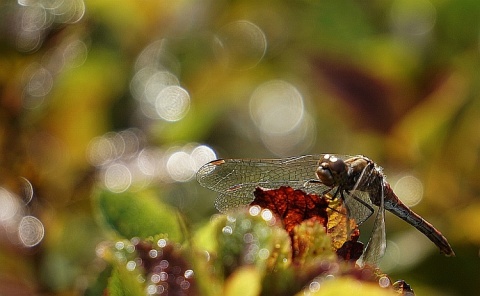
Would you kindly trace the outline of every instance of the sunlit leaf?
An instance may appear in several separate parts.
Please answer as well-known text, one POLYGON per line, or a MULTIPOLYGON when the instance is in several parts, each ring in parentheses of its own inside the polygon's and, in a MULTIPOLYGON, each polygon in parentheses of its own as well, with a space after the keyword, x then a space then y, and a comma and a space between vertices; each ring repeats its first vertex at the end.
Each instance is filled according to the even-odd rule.
POLYGON ((331 246, 332 244, 331 239, 327 234, 325 227, 322 224, 318 223, 314 220, 307 220, 296 226, 293 230, 293 250, 294 262, 302 265, 315 260, 332 260, 336 258, 335 254, 331 246))
POLYGON ((223 295, 230 296, 252 296, 259 295, 261 288, 261 273, 255 268, 251 266, 243 266, 245 267, 238 268, 228 279, 225 284, 225 289, 223 295))
POLYGON ((330 204, 330 208, 328 213, 328 217, 329 217, 327 226, 329 235, 332 239, 332 245, 335 250, 337 250, 348 240, 349 240, 352 233, 357 227, 354 219, 348 219, 346 208, 341 204, 341 200, 339 198, 338 200, 330 204))
POLYGON ((193 237, 193 244, 198 248, 205 251, 212 252, 217 252, 218 248, 218 241, 216 240, 216 236, 218 232, 223 227, 225 222, 223 216, 216 216, 203 226, 198 229, 195 233, 193 237))
POLYGON ((359 230, 354 219, 349 219, 347 215, 346 209, 342 204, 340 199, 330 203, 328 226, 328 232, 331 239, 333 249, 337 252, 337 255, 345 260, 353 261, 354 262, 359 259, 363 252, 363 243, 358 241, 360 234, 359 230))

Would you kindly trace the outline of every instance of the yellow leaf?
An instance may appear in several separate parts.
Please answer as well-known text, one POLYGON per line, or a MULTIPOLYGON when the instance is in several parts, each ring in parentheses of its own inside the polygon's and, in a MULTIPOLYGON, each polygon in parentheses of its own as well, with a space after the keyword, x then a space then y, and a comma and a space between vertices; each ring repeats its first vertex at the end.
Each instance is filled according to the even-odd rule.
POLYGON ((307 289, 296 294, 299 295, 305 295, 307 291, 309 295, 325 296, 352 295, 386 296, 399 295, 392 290, 393 289, 382 288, 378 285, 373 283, 362 282, 350 277, 346 277, 325 281, 320 283, 318 282, 312 282, 307 289))
POLYGON ((244 266, 237 269, 228 279, 225 284, 224 294, 222 295, 229 296, 250 296, 259 295, 261 290, 261 281, 262 277, 259 271, 255 267, 251 266, 244 266))
POLYGON ((353 219, 347 219, 346 208, 342 205, 339 199, 336 205, 337 201, 331 202, 329 208, 327 229, 332 241, 332 246, 334 250, 338 250, 348 239, 349 241, 351 233, 358 227, 353 219))

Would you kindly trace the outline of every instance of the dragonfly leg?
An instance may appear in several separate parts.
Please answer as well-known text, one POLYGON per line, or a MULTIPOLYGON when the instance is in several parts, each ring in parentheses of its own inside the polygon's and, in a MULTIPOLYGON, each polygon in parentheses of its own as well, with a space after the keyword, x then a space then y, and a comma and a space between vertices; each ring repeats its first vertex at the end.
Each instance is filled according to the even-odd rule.
POLYGON ((332 200, 336 199, 338 195, 339 191, 340 193, 340 194, 343 200, 343 196, 342 192, 344 191, 341 191, 341 186, 338 186, 335 192, 332 197, 332 200))
MULTIPOLYGON (((333 195, 331 199, 332 201, 336 199, 339 192, 343 201, 343 195, 340 187, 338 187, 333 195)), ((343 214, 345 214, 334 208, 329 206, 329 209, 338 213, 343 214)), ((325 196, 325 194, 332 190, 332 188, 329 188, 329 189, 323 192, 322 194, 325 196)))
MULTIPOLYGON (((308 185, 311 184, 319 184, 324 185, 323 182, 317 179, 313 179, 306 181, 303 185, 303 187, 308 188, 308 185)), ((327 187, 327 189, 322 192, 321 193, 322 196, 324 196, 328 193, 332 191, 333 187, 327 187)), ((335 193, 332 197, 331 199, 334 200, 339 191, 338 188, 335 193)))
MULTIPOLYGON (((367 208, 368 208, 371 213, 369 216, 375 212, 373 211, 375 211, 373 207, 364 201, 354 195, 351 195, 350 192, 345 190, 346 193, 348 194, 357 201, 361 204, 367 208)), ((342 199, 344 199, 343 192, 342 190, 341 195, 342 199)))

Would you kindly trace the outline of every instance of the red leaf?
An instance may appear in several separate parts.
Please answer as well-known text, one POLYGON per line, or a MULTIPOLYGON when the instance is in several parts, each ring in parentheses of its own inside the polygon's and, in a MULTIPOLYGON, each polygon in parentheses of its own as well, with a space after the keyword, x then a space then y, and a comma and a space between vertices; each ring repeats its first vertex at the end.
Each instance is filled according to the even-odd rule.
POLYGON ((292 236, 292 231, 295 226, 306 220, 312 219, 315 220, 327 227, 328 218, 327 211, 329 200, 323 197, 321 198, 314 194, 307 194, 301 190, 294 190, 292 187, 282 186, 279 189, 267 190, 261 188, 257 188, 254 193, 255 199, 250 205, 257 205, 263 208, 269 209, 274 214, 281 219, 288 233, 292 236))

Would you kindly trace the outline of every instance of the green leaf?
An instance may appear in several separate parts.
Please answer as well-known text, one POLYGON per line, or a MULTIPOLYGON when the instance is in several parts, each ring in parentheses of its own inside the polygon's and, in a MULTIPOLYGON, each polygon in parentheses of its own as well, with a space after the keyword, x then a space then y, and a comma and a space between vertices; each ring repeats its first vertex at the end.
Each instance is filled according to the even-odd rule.
POLYGON ((96 193, 95 204, 104 223, 125 238, 139 237, 144 238, 161 234, 170 240, 177 242, 181 242, 183 237, 179 221, 179 217, 175 209, 163 203, 150 191, 114 193, 107 190, 102 190, 96 193))
POLYGON ((280 268, 282 269, 289 265, 291 256, 290 239, 286 231, 280 227, 279 222, 274 219, 266 221, 259 215, 252 215, 246 211, 240 211, 223 217, 223 226, 218 228, 217 233, 218 251, 218 255, 221 260, 226 275, 232 273, 237 267, 254 264, 263 275, 270 270, 280 268))
POLYGON ((294 227, 294 242, 295 262, 301 265, 301 266, 316 260, 334 260, 336 256, 332 249, 332 243, 331 238, 327 235, 325 227, 316 221, 307 220, 294 227))
POLYGON ((91 296, 102 295, 104 290, 108 287, 108 283, 110 282, 111 276, 113 269, 111 265, 110 264, 106 266, 106 267, 97 277, 95 281, 87 288, 84 294, 84 296, 91 296))
POLYGON ((144 288, 141 283, 137 280, 138 273, 133 271, 129 271, 124 268, 120 266, 119 267, 115 267, 109 280, 108 285, 108 296, 141 296, 145 295, 144 288))
POLYGON ((225 223, 225 217, 221 216, 217 216, 217 218, 211 220, 206 224, 200 228, 194 233, 193 240, 194 245, 203 251, 207 251, 211 253, 217 253, 218 249, 217 233, 221 230, 225 223))

